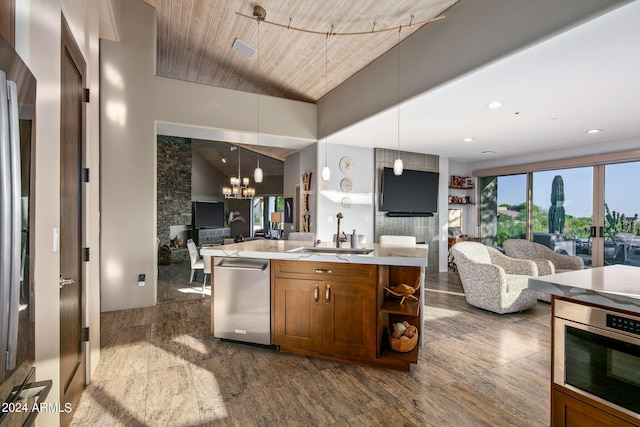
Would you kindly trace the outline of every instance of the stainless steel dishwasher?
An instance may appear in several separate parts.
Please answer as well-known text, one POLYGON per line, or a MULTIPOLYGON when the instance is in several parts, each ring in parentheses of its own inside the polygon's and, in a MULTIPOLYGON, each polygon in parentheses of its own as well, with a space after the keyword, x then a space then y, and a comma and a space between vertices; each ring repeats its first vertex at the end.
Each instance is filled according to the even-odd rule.
POLYGON ((270 260, 228 257, 215 257, 213 289, 212 296, 214 300, 213 308, 214 336, 219 338, 266 345, 271 344, 270 329, 270 260))

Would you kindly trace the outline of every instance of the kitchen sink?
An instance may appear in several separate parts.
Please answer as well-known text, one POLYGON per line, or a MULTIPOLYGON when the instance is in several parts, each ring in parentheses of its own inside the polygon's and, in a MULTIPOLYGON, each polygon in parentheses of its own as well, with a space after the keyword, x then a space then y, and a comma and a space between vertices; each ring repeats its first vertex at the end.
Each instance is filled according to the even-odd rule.
POLYGON ((308 253, 324 254, 357 255, 366 255, 371 253, 375 249, 357 248, 342 248, 320 247, 301 247, 287 251, 287 252, 308 253))

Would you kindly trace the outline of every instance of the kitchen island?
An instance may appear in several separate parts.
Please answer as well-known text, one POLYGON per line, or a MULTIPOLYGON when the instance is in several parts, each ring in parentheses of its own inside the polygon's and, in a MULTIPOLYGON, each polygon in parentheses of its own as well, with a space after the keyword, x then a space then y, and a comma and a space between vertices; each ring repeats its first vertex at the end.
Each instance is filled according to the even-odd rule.
POLYGON ((552 295, 551 426, 640 426, 640 337, 640 268, 623 265, 614 265, 537 277, 529 279, 529 288, 552 295))
POLYGON ((214 273, 212 277, 212 310, 211 331, 216 337, 215 326, 216 286, 229 285, 216 282, 216 268, 226 258, 270 260, 270 343, 283 351, 338 360, 369 364, 408 371, 412 363, 417 363, 424 317, 424 299, 422 289, 424 284, 428 250, 427 245, 405 246, 366 244, 357 249, 332 247, 328 245, 314 246, 312 242, 273 240, 255 240, 236 244, 201 248, 202 256, 211 256, 214 273), (398 352, 390 348, 388 335, 392 324, 406 322, 416 327, 418 344, 409 351, 398 352), (414 288, 415 292, 403 300, 391 294, 386 289, 405 283, 414 288))

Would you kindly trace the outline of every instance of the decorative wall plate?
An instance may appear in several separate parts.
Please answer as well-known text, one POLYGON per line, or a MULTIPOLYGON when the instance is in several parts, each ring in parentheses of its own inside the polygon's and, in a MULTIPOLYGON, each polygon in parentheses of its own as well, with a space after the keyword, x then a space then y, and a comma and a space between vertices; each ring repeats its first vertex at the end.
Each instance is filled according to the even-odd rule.
POLYGON ((348 156, 345 156, 341 158, 339 163, 339 167, 342 172, 346 174, 350 174, 353 170, 355 163, 353 159, 348 156))
POLYGON ((348 193, 352 191, 353 184, 351 179, 349 178, 343 178, 340 183, 340 187, 342 191, 348 193))
POLYGON ((346 208, 350 208, 352 204, 352 202, 350 198, 348 197, 343 197, 341 201, 341 203, 342 207, 346 208))

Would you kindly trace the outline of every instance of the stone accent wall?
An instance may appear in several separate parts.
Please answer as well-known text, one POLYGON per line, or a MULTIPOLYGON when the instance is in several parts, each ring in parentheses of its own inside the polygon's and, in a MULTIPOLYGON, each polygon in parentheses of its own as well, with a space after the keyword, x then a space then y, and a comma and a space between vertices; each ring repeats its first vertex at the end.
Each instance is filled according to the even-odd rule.
MULTIPOLYGON (((427 272, 432 273, 438 273, 439 260, 439 213, 434 213, 434 217, 387 217, 385 212, 378 211, 380 194, 382 167, 392 167, 398 154, 397 150, 389 150, 377 148, 374 150, 375 160, 375 198, 374 202, 375 210, 374 236, 377 243, 381 235, 407 235, 416 237, 417 242, 423 242, 429 245, 428 256, 428 265, 427 272)), ((404 169, 434 172, 439 172, 439 156, 406 152, 400 152, 404 165, 404 169)), ((438 206, 438 211, 446 213, 447 206, 438 206)), ((416 197, 419 197, 419 189, 416 189, 416 197)), ((440 176, 440 180, 449 178, 440 176)))
MULTIPOLYGON (((173 225, 190 225, 192 221, 191 180, 192 168, 191 139, 187 138, 163 136, 159 135, 157 139, 157 236, 160 240, 160 246, 167 245, 174 236, 169 236, 169 228, 173 225)), ((182 246, 186 245, 186 241, 182 241, 182 246)))

